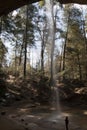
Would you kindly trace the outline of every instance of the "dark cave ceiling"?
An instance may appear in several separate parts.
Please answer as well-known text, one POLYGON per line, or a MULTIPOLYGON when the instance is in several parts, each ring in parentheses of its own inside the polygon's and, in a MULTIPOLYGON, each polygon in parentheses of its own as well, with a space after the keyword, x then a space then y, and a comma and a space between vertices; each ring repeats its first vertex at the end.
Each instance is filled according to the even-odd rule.
MULTIPOLYGON (((40 1, 41 0, 0 0, 0 16, 4 15, 20 7, 24 5, 29 4, 40 1)), ((83 4, 87 4, 87 0, 57 0, 62 4, 74 3, 83 4)))

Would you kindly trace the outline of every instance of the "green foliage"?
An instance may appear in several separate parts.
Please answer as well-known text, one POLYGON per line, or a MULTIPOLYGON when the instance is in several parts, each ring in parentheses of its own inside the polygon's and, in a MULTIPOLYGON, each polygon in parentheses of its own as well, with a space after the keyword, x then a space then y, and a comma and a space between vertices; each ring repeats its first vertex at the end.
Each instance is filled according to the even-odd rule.
POLYGON ((39 3, 40 7, 44 6, 45 2, 45 0, 43 0, 39 1, 39 3))
POLYGON ((49 84, 49 78, 44 76, 45 77, 41 78, 38 84, 38 101, 42 104, 48 104, 50 100, 51 96, 51 88, 49 84))
POLYGON ((68 33, 67 37, 66 52, 66 69, 70 70, 68 71, 68 75, 65 75, 70 77, 73 78, 78 78, 82 79, 82 68, 85 66, 81 64, 83 62, 84 58, 83 58, 85 46, 84 45, 84 38, 81 27, 82 27, 81 13, 80 10, 76 9, 78 8, 73 8, 73 6, 69 11, 70 14, 69 21, 68 33))

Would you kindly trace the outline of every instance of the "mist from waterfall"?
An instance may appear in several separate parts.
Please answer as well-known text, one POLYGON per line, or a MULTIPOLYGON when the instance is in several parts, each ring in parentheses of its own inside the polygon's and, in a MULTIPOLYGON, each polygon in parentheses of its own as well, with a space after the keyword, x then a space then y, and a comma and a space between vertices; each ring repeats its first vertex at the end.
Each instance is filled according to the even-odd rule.
POLYGON ((61 111, 59 101, 59 96, 58 87, 56 87, 55 71, 55 69, 54 56, 55 42, 55 35, 54 20, 54 13, 53 4, 53 0, 45 0, 46 15, 47 23, 48 31, 48 35, 47 46, 49 47, 50 59, 51 60, 53 60, 53 64, 51 64, 53 76, 53 79, 55 83, 54 84, 52 87, 53 94, 52 97, 52 101, 53 103, 52 104, 55 109, 57 114, 60 115, 61 111))
POLYGON ((47 25, 48 29, 48 37, 47 44, 49 52, 50 60, 50 86, 53 86, 54 82, 54 62, 53 64, 54 58, 54 54, 55 40, 54 25, 54 20, 53 5, 53 0, 48 0, 48 2, 47 0, 45 4, 46 6, 46 13, 47 23, 48 27, 47 25))

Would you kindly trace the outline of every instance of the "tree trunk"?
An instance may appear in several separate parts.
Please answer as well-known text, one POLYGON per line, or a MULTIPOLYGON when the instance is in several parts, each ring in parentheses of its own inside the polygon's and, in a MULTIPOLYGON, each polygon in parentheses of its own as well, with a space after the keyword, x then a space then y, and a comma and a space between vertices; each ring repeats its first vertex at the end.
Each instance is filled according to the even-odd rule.
POLYGON ((17 76, 17 48, 16 50, 17 46, 17 42, 16 40, 15 51, 15 76, 17 76))
POLYGON ((27 33, 28 29, 27 31, 28 21, 28 5, 26 8, 26 24, 25 33, 24 44, 25 42, 24 47, 24 78, 26 78, 26 70, 27 58, 27 33))
POLYGON ((41 72, 43 76, 44 74, 44 38, 41 45, 41 72))
MULTIPOLYGON (((21 65, 22 59, 22 55, 23 47, 23 43, 22 43, 20 52, 19 63, 19 67, 21 65)), ((24 42, 24 41, 23 40, 23 42, 24 42)))
MULTIPOLYGON (((63 51, 63 69, 61 70, 65 71, 65 66, 66 56, 65 58, 66 52, 66 46, 68 35, 69 26, 69 22, 70 14, 68 14, 67 23, 67 29, 66 33, 64 46, 63 51)), ((63 74, 63 81, 65 78, 65 74, 63 74)), ((68 11, 68 13, 69 13, 69 12, 68 11)), ((64 73, 65 73, 65 72, 64 71, 64 73)))
POLYGON ((82 71, 80 62, 80 58, 79 53, 77 55, 79 68, 79 74, 80 82, 82 79, 82 71))

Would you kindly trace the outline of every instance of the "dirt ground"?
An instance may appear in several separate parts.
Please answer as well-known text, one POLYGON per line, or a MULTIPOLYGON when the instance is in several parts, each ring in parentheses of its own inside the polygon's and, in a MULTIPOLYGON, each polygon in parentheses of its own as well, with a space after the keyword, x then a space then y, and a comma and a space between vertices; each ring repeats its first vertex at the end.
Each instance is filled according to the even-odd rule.
POLYGON ((0 107, 0 113, 1 111, 0 120, 0 130, 66 130, 65 127, 65 117, 68 116, 69 120, 69 126, 68 124, 69 130, 87 130, 87 110, 85 109, 78 109, 80 108, 75 109, 70 107, 65 106, 61 106, 61 112, 59 112, 52 107, 48 106, 42 106, 34 104, 23 103, 19 103, 15 105, 17 106, 5 107, 0 107))

